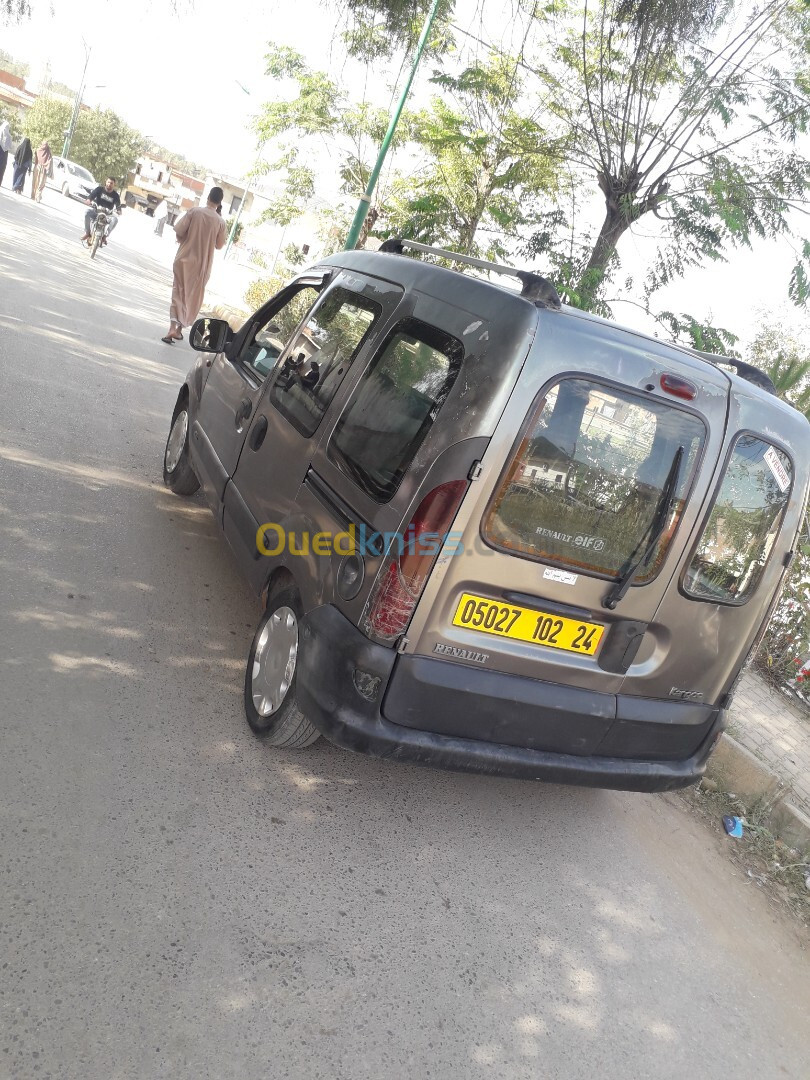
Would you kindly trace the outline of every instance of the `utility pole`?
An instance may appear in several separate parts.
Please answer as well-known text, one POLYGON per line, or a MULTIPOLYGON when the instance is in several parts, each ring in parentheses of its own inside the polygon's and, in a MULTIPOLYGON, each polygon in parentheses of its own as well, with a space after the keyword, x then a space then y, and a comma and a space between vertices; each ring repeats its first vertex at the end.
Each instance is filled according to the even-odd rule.
POLYGON ((79 89, 74 102, 74 106, 69 128, 66 134, 61 156, 64 158, 68 157, 81 105, 81 101, 85 87, 85 80, 91 49, 83 39, 83 43, 85 50, 85 62, 79 89))
MULTIPOLYGON (((227 257, 235 237, 242 212, 250 192, 250 178, 248 178, 247 186, 245 188, 234 220, 230 229, 223 255, 223 260, 227 257)), ((239 87, 248 97, 252 97, 251 92, 237 80, 234 80, 239 87)))
POLYGON ((389 149, 423 53, 424 48, 439 6, 439 0, 434 0, 421 33, 409 76, 394 112, 391 118, 376 161, 364 193, 361 197, 343 250, 352 250, 356 245, 371 202, 371 197, 374 191, 386 156, 389 149))

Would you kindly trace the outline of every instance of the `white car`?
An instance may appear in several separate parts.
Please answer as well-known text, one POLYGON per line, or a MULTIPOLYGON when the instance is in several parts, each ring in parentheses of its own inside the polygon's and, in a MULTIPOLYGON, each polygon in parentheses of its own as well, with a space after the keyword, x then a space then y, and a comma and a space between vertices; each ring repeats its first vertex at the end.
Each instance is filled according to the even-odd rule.
POLYGON ((86 201, 89 193, 97 186, 97 182, 90 172, 83 167, 74 162, 59 156, 53 156, 53 176, 47 179, 46 186, 60 190, 65 196, 81 201, 86 201))

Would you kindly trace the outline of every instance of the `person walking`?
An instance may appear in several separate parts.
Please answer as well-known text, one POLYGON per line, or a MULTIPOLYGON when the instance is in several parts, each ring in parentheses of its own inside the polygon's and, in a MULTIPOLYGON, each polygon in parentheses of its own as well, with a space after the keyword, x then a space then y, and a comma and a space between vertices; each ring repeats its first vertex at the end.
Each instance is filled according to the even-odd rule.
POLYGON ((169 345, 183 338, 182 327, 191 325, 198 315, 203 303, 205 288, 211 273, 214 251, 224 247, 226 240, 226 226, 220 215, 223 193, 221 187, 212 187, 209 193, 206 206, 193 208, 181 217, 175 226, 177 240, 180 245, 173 264, 173 285, 170 309, 170 326, 168 332, 161 340, 169 345))
POLYGON ((14 155, 14 167, 12 188, 15 193, 22 194, 26 175, 31 171, 32 165, 33 153, 30 141, 26 136, 20 143, 14 155))
POLYGON ((168 203, 164 198, 154 210, 153 217, 155 221, 154 233, 162 238, 164 229, 168 216, 168 203))
POLYGON ((9 153, 12 147, 12 141, 10 127, 8 121, 3 121, 0 125, 0 186, 2 186, 2 182, 5 172, 9 153))
POLYGON ((32 179, 31 198, 38 202, 42 201, 42 194, 47 178, 53 177, 53 160, 51 150, 47 141, 43 141, 36 152, 32 179))

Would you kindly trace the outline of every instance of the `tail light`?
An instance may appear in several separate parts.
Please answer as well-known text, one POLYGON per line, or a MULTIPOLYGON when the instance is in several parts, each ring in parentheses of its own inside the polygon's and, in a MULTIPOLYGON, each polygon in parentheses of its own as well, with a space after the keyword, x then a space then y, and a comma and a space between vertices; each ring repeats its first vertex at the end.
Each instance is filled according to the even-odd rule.
POLYGON ((382 643, 391 643, 405 631, 468 486, 466 479, 444 483, 431 490, 421 501, 404 534, 398 537, 398 550, 392 550, 384 563, 372 594, 364 621, 364 631, 382 643))

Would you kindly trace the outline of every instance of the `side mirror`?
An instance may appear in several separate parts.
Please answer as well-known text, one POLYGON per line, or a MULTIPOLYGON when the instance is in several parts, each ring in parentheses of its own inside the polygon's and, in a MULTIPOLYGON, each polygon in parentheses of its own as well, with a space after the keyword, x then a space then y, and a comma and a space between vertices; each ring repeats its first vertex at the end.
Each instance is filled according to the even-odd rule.
POLYGON ((233 335, 229 325, 225 320, 211 318, 201 318, 194 323, 189 334, 189 342, 192 348, 197 351, 212 353, 219 353, 223 351, 233 335))

